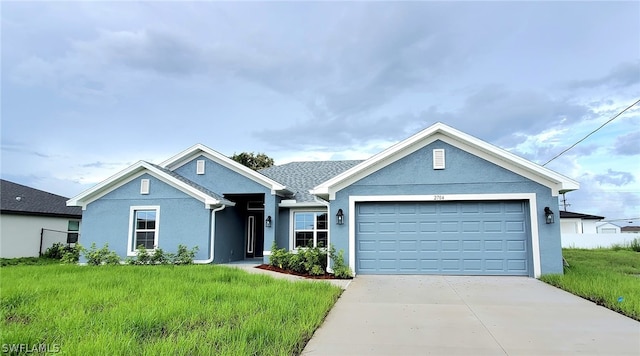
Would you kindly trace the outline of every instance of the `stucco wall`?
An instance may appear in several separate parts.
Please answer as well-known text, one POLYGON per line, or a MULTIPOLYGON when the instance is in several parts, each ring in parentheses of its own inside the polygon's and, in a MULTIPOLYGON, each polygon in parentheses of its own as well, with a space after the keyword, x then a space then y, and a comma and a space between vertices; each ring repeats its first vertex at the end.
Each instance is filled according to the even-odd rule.
MULTIPOLYGON (((52 217, 32 216, 5 214, 0 214, 0 258, 39 257, 41 230, 42 228, 60 231, 67 231, 69 220, 78 221, 78 219, 52 217)), ((45 232, 45 237, 43 241, 43 252, 57 242, 66 243, 66 233, 45 232)))
MULTIPOLYGON (((277 196, 272 194, 270 189, 230 169, 220 165, 204 156, 198 156, 175 170, 175 172, 204 187, 220 195, 231 194, 265 194, 264 217, 272 216, 272 219, 277 219, 278 204, 280 200, 277 196), (205 160, 205 174, 199 176, 196 172, 197 160, 205 160)), ((276 227, 264 228, 264 251, 270 250, 272 243, 275 239, 276 227)))
POLYGON ((140 177, 136 178, 88 205, 87 209, 83 212, 82 245, 88 248, 94 241, 99 248, 108 243, 110 249, 115 251, 124 259, 127 255, 131 206, 160 206, 158 238, 158 246, 166 252, 175 253, 179 244, 186 245, 189 249, 198 246, 199 250, 195 259, 207 259, 209 252, 210 230, 210 210, 205 208, 203 203, 155 178, 150 175, 146 174, 140 177), (140 179, 150 179, 150 191, 148 195, 140 195, 140 179))
POLYGON ((345 251, 345 259, 349 260, 349 225, 354 223, 352 213, 349 209, 349 196, 394 195, 438 195, 459 194, 481 194, 534 193, 536 197, 538 225, 542 273, 562 273, 560 223, 545 224, 543 208, 549 205, 555 212, 558 205, 558 198, 552 196, 550 189, 460 149, 438 140, 417 151, 354 183, 336 194, 336 199, 331 202, 331 210, 343 209, 345 216, 344 225, 335 225, 335 214, 330 214, 331 241, 334 246, 345 251), (446 152, 446 170, 433 170, 432 150, 436 148, 444 148, 446 152))
POLYGON ((245 221, 240 214, 237 213, 235 207, 228 207, 223 210, 216 213, 216 219, 214 263, 226 263, 244 259, 245 253, 245 244, 246 240, 245 231, 245 221))

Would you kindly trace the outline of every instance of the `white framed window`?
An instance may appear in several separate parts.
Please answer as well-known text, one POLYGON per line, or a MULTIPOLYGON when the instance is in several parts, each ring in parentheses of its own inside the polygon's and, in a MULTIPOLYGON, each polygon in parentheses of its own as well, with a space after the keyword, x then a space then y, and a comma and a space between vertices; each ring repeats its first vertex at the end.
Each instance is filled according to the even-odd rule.
POLYGON ((205 174, 205 160, 197 160, 196 163, 196 174, 201 175, 205 174))
POLYGON ((326 211, 294 211, 292 219, 293 224, 292 239, 292 245, 293 249, 308 247, 327 247, 328 243, 328 215, 326 211))
POLYGON ((154 250, 158 243, 160 208, 159 206, 132 206, 130 209, 128 246, 128 255, 136 255, 139 246, 143 246, 148 250, 154 250))

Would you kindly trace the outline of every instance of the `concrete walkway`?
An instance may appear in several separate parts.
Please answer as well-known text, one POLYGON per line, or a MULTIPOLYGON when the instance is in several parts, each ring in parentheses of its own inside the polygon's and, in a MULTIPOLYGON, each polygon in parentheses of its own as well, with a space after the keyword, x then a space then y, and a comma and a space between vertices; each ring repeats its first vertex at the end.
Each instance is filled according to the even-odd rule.
POLYGON ((578 354, 587 355, 640 355, 640 323, 532 278, 516 277, 376 276, 358 276, 353 280, 303 351, 303 355, 560 355, 578 354))

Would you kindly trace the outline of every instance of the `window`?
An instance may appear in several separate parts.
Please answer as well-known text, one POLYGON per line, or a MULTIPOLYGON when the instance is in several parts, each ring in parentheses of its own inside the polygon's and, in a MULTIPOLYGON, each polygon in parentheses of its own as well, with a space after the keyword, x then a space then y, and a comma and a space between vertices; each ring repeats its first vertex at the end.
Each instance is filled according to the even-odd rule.
POLYGON ((76 243, 78 242, 80 221, 73 220, 69 220, 68 223, 67 242, 68 244, 72 243, 76 243))
POLYGON ((159 206, 141 206, 137 207, 131 207, 130 218, 129 255, 134 255, 139 246, 143 245, 145 249, 152 250, 158 245, 159 213, 159 206))
POLYGON ((328 241, 328 216, 326 212, 294 212, 294 248, 296 249, 302 247, 327 247, 328 241))

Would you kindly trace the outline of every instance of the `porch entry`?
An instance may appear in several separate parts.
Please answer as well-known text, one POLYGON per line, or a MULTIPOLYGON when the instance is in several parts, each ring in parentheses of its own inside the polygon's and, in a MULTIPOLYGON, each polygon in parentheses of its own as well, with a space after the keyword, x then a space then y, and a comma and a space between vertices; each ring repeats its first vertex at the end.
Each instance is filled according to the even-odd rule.
POLYGON ((229 194, 224 197, 236 203, 235 208, 243 222, 244 226, 243 242, 244 248, 244 258, 254 258, 263 257, 264 243, 264 231, 265 227, 264 206, 264 194, 229 194))

